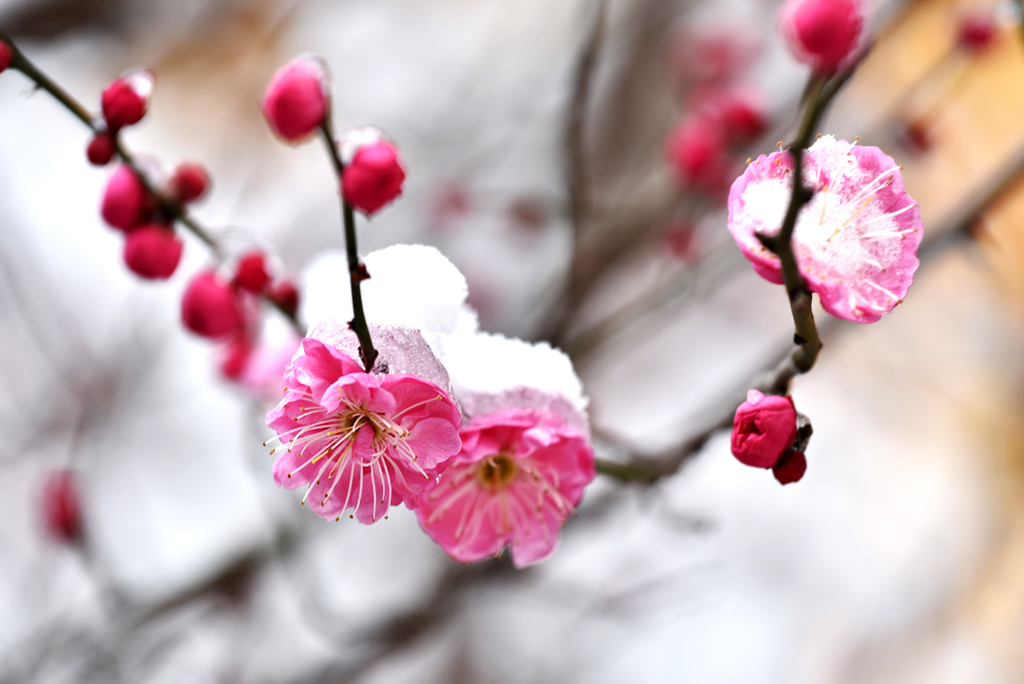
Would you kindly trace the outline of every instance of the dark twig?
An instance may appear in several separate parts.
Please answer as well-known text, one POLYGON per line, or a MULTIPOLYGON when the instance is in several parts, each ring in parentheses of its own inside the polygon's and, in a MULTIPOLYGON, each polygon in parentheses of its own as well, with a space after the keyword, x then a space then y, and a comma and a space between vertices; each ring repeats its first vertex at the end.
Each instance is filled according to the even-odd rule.
POLYGON ((350 286, 353 309, 353 319, 349 322, 349 326, 357 336, 359 343, 359 354, 365 370, 369 373, 372 369, 379 353, 373 346, 363 307, 361 295, 361 282, 371 277, 359 257, 357 248, 354 211, 352 205, 343 198, 340 186, 343 173, 345 168, 332 132, 328 114, 320 128, 323 141, 333 165, 337 178, 343 218, 347 256, 350 278, 350 286))
MULTIPOLYGON (((179 223, 192 233, 212 251, 218 260, 224 257, 223 249, 210 232, 195 220, 183 205, 162 193, 150 180, 120 138, 115 137, 117 156, 131 169, 149 194, 156 199, 159 211, 173 222, 179 223)), ((39 88, 49 94, 91 130, 95 134, 107 131, 100 118, 92 115, 83 105, 30 61, 4 31, 0 30, 0 39, 7 43, 12 52, 11 68, 21 72, 39 88)), ((285 316, 300 335, 305 334, 305 328, 298 320, 295 314, 285 310, 275 302, 266 297, 265 302, 285 316)))

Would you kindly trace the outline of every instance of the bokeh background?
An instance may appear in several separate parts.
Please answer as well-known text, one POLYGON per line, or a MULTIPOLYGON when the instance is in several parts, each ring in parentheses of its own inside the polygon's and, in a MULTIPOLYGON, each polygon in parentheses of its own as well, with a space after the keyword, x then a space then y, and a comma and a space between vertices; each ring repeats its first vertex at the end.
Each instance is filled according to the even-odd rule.
POLYGON ((316 261, 343 248, 333 173, 318 144, 289 148, 274 140, 257 110, 262 89, 275 68, 299 52, 320 53, 333 70, 335 126, 379 125, 399 144, 409 172, 403 199, 359 230, 363 253, 404 241, 436 245, 463 271, 484 329, 532 339, 553 339, 571 354, 589 394, 598 450, 606 459, 669 458, 684 462, 678 473, 651 485, 595 480, 552 559, 520 573, 498 560, 460 575, 404 509, 374 527, 320 521, 271 482, 261 399, 221 377, 217 349, 182 330, 180 295, 190 274, 212 262, 200 243, 188 241, 183 266, 167 283, 140 282, 121 264, 121 239, 97 215, 106 174, 85 163, 86 129, 16 72, 0 74, 0 682, 387 682, 998 683, 1024 681, 1024 154, 1024 44, 1014 4, 972 0, 870 1, 872 48, 820 130, 882 147, 903 165, 907 189, 920 203, 926 230, 921 269, 905 302, 876 325, 822 321, 825 346, 816 369, 793 383, 794 401, 815 425, 805 480, 786 487, 732 459, 724 432, 690 455, 681 445, 728 413, 736 395, 788 348, 792 324, 783 290, 755 276, 728 236, 719 196, 682 188, 662 150, 672 129, 715 78, 760 97, 771 124, 758 140, 735 152, 737 165, 792 135, 807 70, 790 57, 773 27, 778 4, 769 0, 143 0, 0 0, 0 25, 36 63, 92 108, 105 84, 128 67, 147 66, 158 74, 149 116, 125 135, 130 147, 167 170, 184 159, 202 161, 214 177, 213 193, 195 214, 233 249, 267 248, 314 302, 316 261), (47 474, 60 467, 77 473, 86 535, 82 545, 62 544, 43 529, 41 490, 47 474), (569 135, 582 62, 593 56, 580 145, 587 192, 574 191, 569 135), (965 20, 996 27, 982 46, 963 42, 965 20))

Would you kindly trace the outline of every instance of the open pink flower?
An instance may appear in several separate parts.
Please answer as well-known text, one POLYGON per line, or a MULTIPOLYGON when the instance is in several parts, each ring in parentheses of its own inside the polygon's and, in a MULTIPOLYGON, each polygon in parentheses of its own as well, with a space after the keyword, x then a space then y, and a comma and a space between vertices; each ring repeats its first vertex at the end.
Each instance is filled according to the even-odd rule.
MULTIPOLYGON (((824 309, 836 317, 869 324, 889 312, 905 298, 919 264, 916 253, 924 233, 918 205, 904 190, 899 166, 878 148, 859 146, 825 135, 807 150, 803 167, 804 184, 814 191, 814 197, 800 212, 792 239, 798 267, 810 290, 819 294, 824 309)), ((760 243, 757 234, 775 235, 781 227, 792 192, 792 157, 784 150, 757 158, 733 184, 730 193, 728 227, 744 255, 760 275, 771 282, 781 284, 783 280, 779 258, 760 243)))
POLYGON ((461 431, 462 451, 453 459, 436 484, 431 484, 421 496, 417 513, 421 526, 451 557, 463 562, 474 562, 496 555, 506 546, 510 547, 513 565, 523 567, 546 558, 556 547, 560 528, 582 498, 583 490, 595 477, 594 454, 584 434, 555 413, 535 410, 507 409, 476 418, 461 431))
POLYGON ((285 373, 285 396, 279 405, 267 415, 267 424, 276 431, 283 451, 273 465, 275 483, 291 489, 308 484, 303 502, 309 500, 311 508, 321 517, 337 519, 351 507, 359 521, 367 525, 383 518, 391 505, 403 503, 415 509, 418 495, 434 480, 450 458, 459 452, 461 417, 455 404, 439 386, 407 373, 373 375, 362 372, 360 364, 336 348, 312 338, 306 338, 285 373))

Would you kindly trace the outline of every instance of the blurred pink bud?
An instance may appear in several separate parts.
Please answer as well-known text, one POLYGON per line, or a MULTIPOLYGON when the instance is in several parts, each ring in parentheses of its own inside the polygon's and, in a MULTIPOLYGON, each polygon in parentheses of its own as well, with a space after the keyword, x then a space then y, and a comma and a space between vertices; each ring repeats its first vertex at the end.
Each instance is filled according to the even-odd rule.
POLYGON ((538 199, 524 196, 515 198, 508 208, 508 216, 516 227, 533 232, 542 228, 548 223, 548 213, 543 203, 538 199))
POLYGON ((791 397, 767 396, 753 389, 748 392, 747 401, 740 405, 735 413, 731 441, 732 454, 744 465, 762 468, 771 468, 777 463, 782 455, 793 443, 797 435, 797 416, 791 397))
POLYGON ((420 525, 452 558, 464 563, 480 561, 495 556, 509 545, 513 564, 519 568, 541 561, 552 553, 558 541, 558 532, 580 502, 585 488, 595 477, 594 453, 585 435, 552 412, 506 409, 496 413, 476 418, 461 430, 462 450, 450 462, 437 481, 429 483, 420 497, 417 514, 420 525))
POLYGON ((287 142, 299 142, 312 135, 324 121, 328 110, 328 72, 322 61, 317 58, 295 58, 277 70, 267 86, 261 106, 262 112, 274 133, 287 142))
POLYGON ((381 139, 358 148, 351 161, 344 169, 342 177, 342 191, 345 201, 368 216, 375 213, 401 195, 405 174, 395 146, 386 140, 381 139))
POLYGON ((124 231, 129 231, 144 221, 150 209, 150 199, 142 182, 129 166, 121 165, 112 174, 105 189, 101 211, 102 216, 109 225, 124 231))
POLYGON ((779 460, 773 467, 773 473, 775 477, 780 484, 785 485, 799 481, 804 476, 807 466, 806 458, 804 453, 793 449, 787 449, 783 454, 779 460))
POLYGON ((243 312, 234 291, 213 272, 207 271, 194 276, 187 287, 182 300, 182 320, 186 328, 197 335, 213 339, 220 339, 239 329, 243 323, 243 312))
POLYGON ((175 271, 180 261, 183 249, 183 244, 170 227, 156 224, 141 227, 128 234, 124 248, 124 260, 129 269, 142 278, 156 280, 168 279, 175 271))
POLYGON ((767 106, 753 89, 742 89, 734 88, 720 93, 716 100, 716 106, 728 139, 734 144, 743 145, 755 142, 765 134, 769 121, 767 106))
POLYGON ((721 85, 736 78, 753 63, 761 51, 759 35, 750 28, 733 24, 726 27, 716 27, 695 32, 686 26, 672 34, 671 59, 674 70, 681 80, 695 79, 702 82, 721 85))
POLYGON ((60 541, 70 543, 78 541, 81 537, 83 527, 78 492, 73 472, 69 470, 57 470, 49 473, 42 488, 42 512, 46 531, 54 538, 60 541))
POLYGON ((224 347, 220 365, 221 371, 225 377, 231 380, 238 380, 245 370, 252 352, 252 344, 243 333, 232 337, 224 347))
POLYGON ((267 290, 266 296, 290 316, 294 317, 298 309, 299 303, 299 292, 295 284, 286 279, 275 281, 267 290))
POLYGON ((996 22, 990 14, 974 13, 962 18, 959 26, 958 43, 962 48, 970 52, 980 51, 988 47, 994 40, 997 30, 996 22))
POLYGON ((137 70, 115 80, 103 92, 101 102, 102 111, 108 127, 113 133, 124 127, 136 124, 145 116, 149 99, 153 88, 153 73, 148 70, 137 70))
POLYGON ((242 256, 236 267, 236 273, 232 283, 242 289, 253 294, 258 295, 263 292, 270 280, 269 274, 267 273, 265 255, 260 250, 254 250, 242 256))
POLYGON ((451 181, 438 190, 431 203, 431 211, 433 222, 436 226, 446 227, 455 221, 465 216, 470 211, 470 198, 468 190, 461 184, 455 181, 451 181))
POLYGON ((0 74, 9 67, 13 57, 13 53, 9 45, 5 41, 0 41, 0 74))
POLYGON ((102 132, 95 135, 87 147, 87 157, 90 163, 96 166, 105 166, 111 161, 115 153, 115 145, 112 136, 106 132, 102 132))
POLYGON ((688 221, 679 221, 669 227, 664 234, 664 240, 665 248, 674 259, 687 263, 693 260, 698 254, 695 243, 696 227, 688 221))
POLYGON ((191 203, 201 198, 208 191, 210 184, 209 177, 204 167, 197 163, 183 163, 178 166, 168 182, 168 188, 170 195, 183 204, 191 203))
POLYGON ((684 186, 704 190, 713 190, 720 189, 724 183, 728 162, 725 152, 725 141, 722 126, 711 118, 706 116, 699 116, 685 119, 678 123, 669 136, 665 150, 666 159, 684 186))
POLYGON ((816 72, 827 74, 834 72, 855 49, 860 39, 864 24, 864 12, 861 0, 788 0, 781 10, 779 17, 781 31, 791 51, 798 60, 811 65, 816 72))

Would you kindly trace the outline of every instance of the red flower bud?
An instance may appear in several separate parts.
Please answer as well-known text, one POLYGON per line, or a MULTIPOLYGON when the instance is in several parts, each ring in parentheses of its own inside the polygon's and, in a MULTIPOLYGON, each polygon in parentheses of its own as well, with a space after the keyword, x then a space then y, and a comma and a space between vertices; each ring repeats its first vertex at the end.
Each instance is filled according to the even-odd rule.
POLYGON ((147 70, 137 70, 115 80, 104 90, 101 100, 101 105, 104 118, 110 130, 115 132, 126 126, 134 125, 144 117, 153 85, 153 73, 147 70))
POLYGON ((13 52, 9 45, 5 41, 0 41, 0 74, 9 67, 13 57, 13 52))
POLYGON ((358 148, 349 164, 345 167, 342 177, 342 191, 345 201, 369 216, 375 213, 400 196, 405 178, 405 172, 399 159, 396 147, 389 142, 381 139, 358 148))
POLYGON ((997 28, 993 17, 988 14, 977 13, 963 17, 959 27, 958 43, 964 49, 970 52, 976 52, 984 49, 990 45, 995 37, 997 28))
POLYGON ((257 250, 248 253, 239 260, 236 269, 236 274, 232 282, 238 287, 257 296, 263 292, 270 280, 266 267, 265 257, 263 253, 257 250))
POLYGON ((299 292, 296 286, 289 280, 283 279, 272 284, 268 289, 266 294, 268 298, 290 316, 295 316, 299 303, 299 292))
POLYGON ((805 475, 807 464, 804 453, 793 449, 788 449, 783 454, 779 460, 773 467, 773 473, 775 477, 780 484, 785 485, 799 481, 805 475))
POLYGON ((169 278, 177 268, 182 254, 183 244, 170 227, 159 225, 147 225, 132 231, 127 237, 124 248, 124 260, 129 269, 142 278, 160 280, 169 278))
POLYGON ((864 14, 861 0, 789 0, 780 11, 780 28, 792 52, 800 61, 810 64, 816 72, 828 74, 835 71, 856 47, 860 39, 864 23, 864 14))
POLYGON ((197 335, 213 339, 219 339, 239 329, 243 323, 243 314, 238 300, 232 288, 221 280, 214 272, 202 272, 194 277, 187 286, 182 302, 182 319, 186 328, 197 335))
POLYGON ((725 153, 725 141, 722 126, 707 115, 682 120, 673 130, 668 138, 665 151, 666 159, 682 183, 686 186, 703 190, 716 190, 723 187, 728 166, 728 160, 725 153))
POLYGON ((736 411, 731 439, 732 453, 740 462, 753 467, 770 468, 776 464, 782 455, 793 443, 797 435, 797 415, 791 397, 766 396, 756 390, 750 390, 746 402, 740 405, 736 411))
POLYGON ((313 134, 324 121, 327 111, 328 72, 319 59, 298 58, 281 67, 273 76, 266 89, 261 106, 262 113, 276 135, 288 142, 299 142, 313 134))
POLYGON ((112 175, 107 184, 102 202, 101 214, 105 221, 113 227, 126 231, 133 229, 144 221, 151 208, 148 194, 142 182, 128 165, 120 165, 112 175))
POLYGON ((765 105, 755 93, 750 91, 733 89, 720 94, 716 103, 727 138, 734 143, 741 145, 751 143, 757 140, 766 132, 768 125, 768 117, 765 105))
POLYGON ((43 485, 41 502, 44 524, 47 532, 57 540, 70 543, 80 540, 83 529, 79 497, 73 473, 69 470, 57 470, 49 473, 43 485))
POLYGON ((693 261, 699 254, 696 243, 696 226, 688 221, 679 221, 668 228, 664 234, 664 241, 665 247, 673 258, 685 263, 693 261))
POLYGON ((100 132, 92 139, 87 148, 87 157, 90 163, 96 166, 105 166, 111 161, 115 153, 115 145, 112 136, 106 132, 100 132))
POLYGON ((201 198, 208 190, 210 183, 209 176, 203 167, 196 163, 183 163, 177 167, 168 184, 169 194, 181 203, 191 203, 201 198))
POLYGON ((252 352, 252 345, 245 335, 236 335, 230 339, 224 348, 220 366, 222 374, 230 380, 238 380, 244 371, 252 352))

